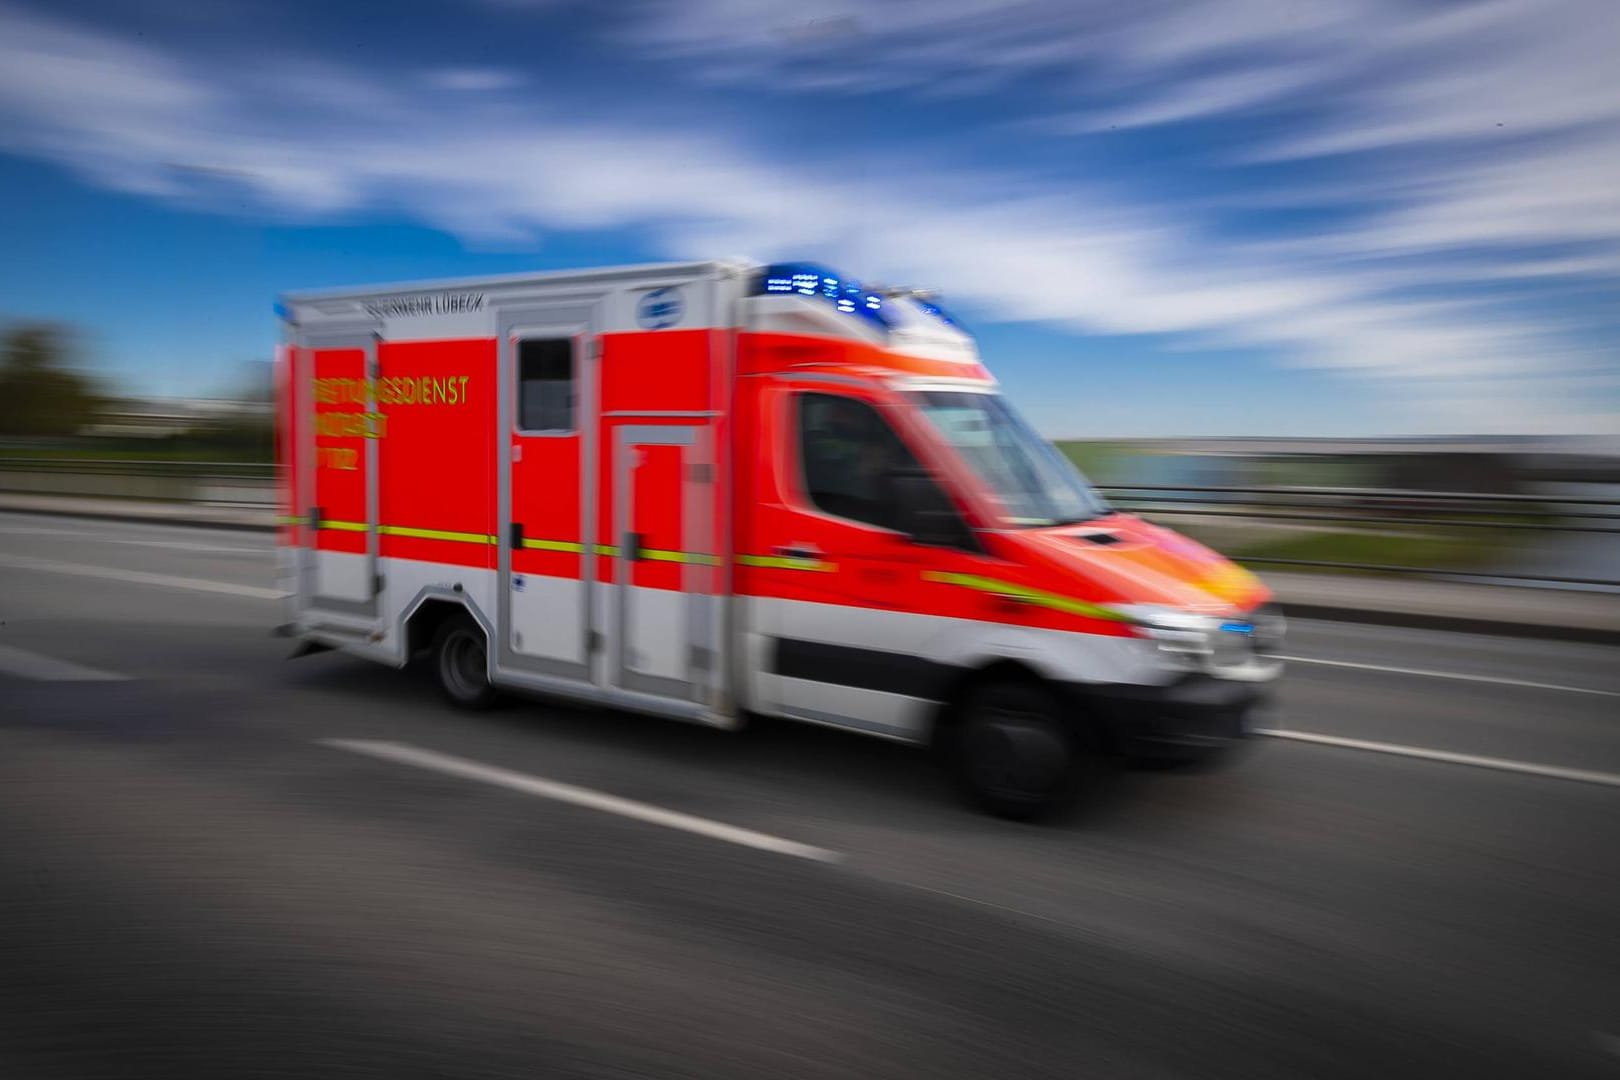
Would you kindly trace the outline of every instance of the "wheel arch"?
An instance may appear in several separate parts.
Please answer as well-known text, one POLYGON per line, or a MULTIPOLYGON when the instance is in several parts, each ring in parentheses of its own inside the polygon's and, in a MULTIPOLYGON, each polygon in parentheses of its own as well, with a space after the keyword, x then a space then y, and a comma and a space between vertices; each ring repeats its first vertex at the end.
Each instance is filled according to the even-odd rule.
POLYGON ((1071 727, 1086 734, 1101 753, 1112 755, 1119 753, 1117 733, 1084 685, 1059 678, 1025 657, 996 656, 986 658, 976 665, 963 666, 942 687, 939 700, 932 710, 927 745, 935 753, 947 749, 950 736, 965 714, 965 706, 977 687, 1000 682, 1020 682, 1040 685, 1055 694, 1071 727))
POLYGON ((492 673, 496 640, 493 624, 464 591, 458 588, 430 586, 422 589, 403 610, 400 620, 400 638, 404 643, 407 663, 430 647, 441 626, 450 619, 460 616, 470 617, 484 635, 492 673))

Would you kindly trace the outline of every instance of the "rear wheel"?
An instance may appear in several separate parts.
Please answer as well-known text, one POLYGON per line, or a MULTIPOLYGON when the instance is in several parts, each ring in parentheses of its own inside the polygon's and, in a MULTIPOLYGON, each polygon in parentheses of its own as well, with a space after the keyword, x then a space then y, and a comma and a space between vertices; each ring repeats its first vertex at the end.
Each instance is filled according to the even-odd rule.
POLYGON ((1017 820, 1033 820, 1066 808, 1080 793, 1094 760, 1067 721, 1056 693, 1034 681, 989 683, 972 690, 951 733, 950 766, 957 784, 965 796, 990 814, 1017 820))
POLYGON ((484 633, 470 618, 459 616, 446 620, 435 636, 432 654, 435 675, 441 690, 448 700, 460 707, 470 709, 484 709, 494 705, 500 696, 488 678, 487 644, 484 633))

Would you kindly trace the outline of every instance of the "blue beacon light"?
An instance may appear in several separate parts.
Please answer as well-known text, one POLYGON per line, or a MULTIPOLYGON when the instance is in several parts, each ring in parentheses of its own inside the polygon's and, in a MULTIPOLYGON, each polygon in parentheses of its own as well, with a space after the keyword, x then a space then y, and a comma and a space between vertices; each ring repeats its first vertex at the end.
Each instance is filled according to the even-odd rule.
POLYGON ((764 268, 753 291, 757 294, 796 295, 820 298, 831 302, 838 312, 856 315, 885 329, 891 325, 883 311, 883 299, 880 295, 863 290, 860 285, 828 269, 811 264, 777 264, 764 268))

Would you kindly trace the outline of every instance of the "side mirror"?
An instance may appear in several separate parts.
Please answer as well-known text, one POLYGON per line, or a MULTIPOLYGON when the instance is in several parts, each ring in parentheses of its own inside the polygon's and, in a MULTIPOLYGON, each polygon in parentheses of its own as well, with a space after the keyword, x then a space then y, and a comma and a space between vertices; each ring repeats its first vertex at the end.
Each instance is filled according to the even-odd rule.
POLYGON ((926 472, 915 469, 902 469, 890 473, 890 489, 896 501, 896 527, 916 543, 929 546, 977 549, 976 539, 938 483, 926 472))

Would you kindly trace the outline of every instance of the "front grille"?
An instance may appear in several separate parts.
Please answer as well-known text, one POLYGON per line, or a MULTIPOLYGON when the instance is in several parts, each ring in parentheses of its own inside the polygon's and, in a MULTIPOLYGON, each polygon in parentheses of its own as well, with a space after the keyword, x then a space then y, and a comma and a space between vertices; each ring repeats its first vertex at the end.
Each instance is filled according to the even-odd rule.
POLYGON ((1251 633, 1222 632, 1214 635, 1211 659, 1212 666, 1221 669, 1240 667, 1251 660, 1255 652, 1253 637, 1251 633))

